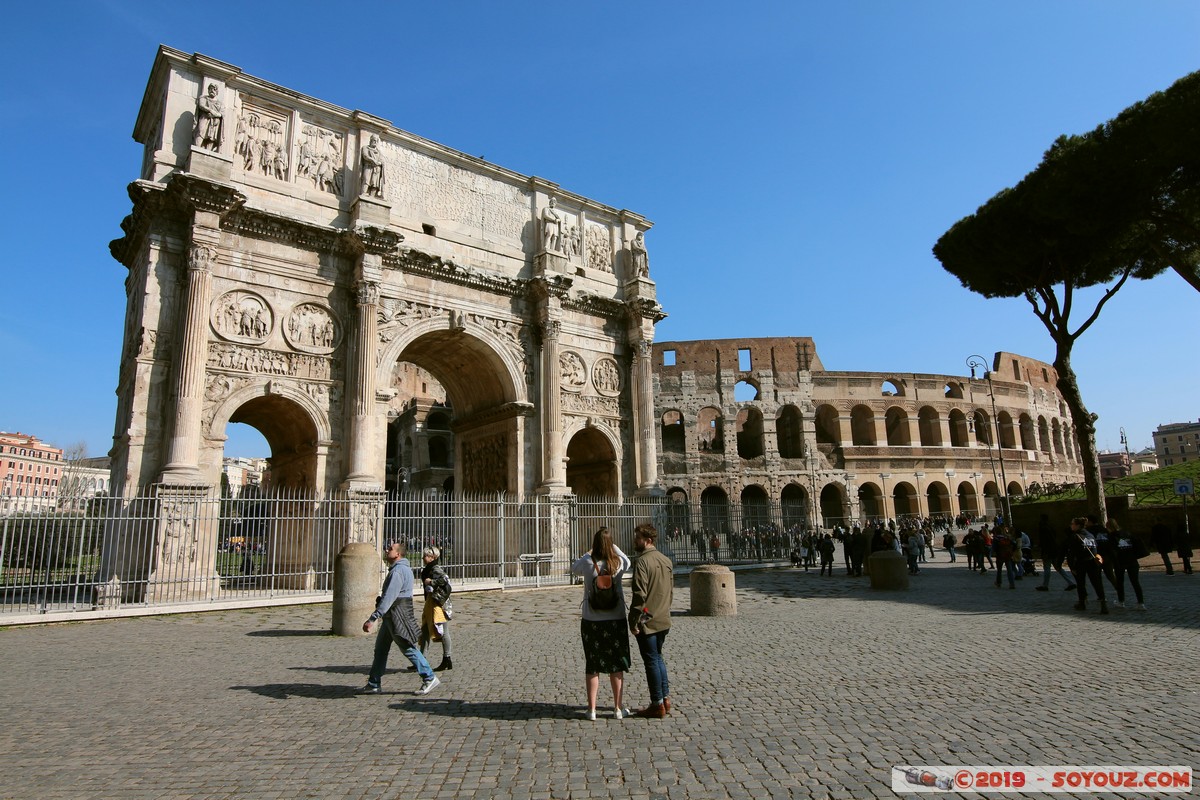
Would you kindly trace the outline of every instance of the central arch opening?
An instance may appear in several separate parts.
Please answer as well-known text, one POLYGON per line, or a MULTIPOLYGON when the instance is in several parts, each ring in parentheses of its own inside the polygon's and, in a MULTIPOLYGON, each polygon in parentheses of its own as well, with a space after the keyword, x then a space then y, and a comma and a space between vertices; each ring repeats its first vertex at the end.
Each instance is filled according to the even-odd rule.
POLYGON ((520 493, 531 488, 533 483, 519 474, 515 423, 512 414, 495 414, 496 410, 518 399, 506 365, 488 343, 461 330, 428 331, 407 343, 392 366, 389 388, 396 393, 390 402, 385 472, 389 489, 482 492, 505 491, 520 493))

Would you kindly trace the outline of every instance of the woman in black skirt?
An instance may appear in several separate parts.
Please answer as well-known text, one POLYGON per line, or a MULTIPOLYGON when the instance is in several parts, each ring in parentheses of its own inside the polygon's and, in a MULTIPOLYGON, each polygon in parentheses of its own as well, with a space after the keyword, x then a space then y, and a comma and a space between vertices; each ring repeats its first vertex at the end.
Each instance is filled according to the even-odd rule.
POLYGON ((615 544, 607 528, 600 528, 593 537, 592 549, 574 562, 571 572, 584 578, 584 595, 582 605, 581 633, 585 657, 586 689, 588 706, 587 719, 595 720, 600 672, 608 673, 613 694, 615 719, 622 719, 630 713, 624 706, 622 695, 624 673, 631 665, 626 607, 621 580, 632 562, 615 544), (597 592, 596 578, 602 574, 610 577, 615 598, 608 597, 606 592, 597 592))

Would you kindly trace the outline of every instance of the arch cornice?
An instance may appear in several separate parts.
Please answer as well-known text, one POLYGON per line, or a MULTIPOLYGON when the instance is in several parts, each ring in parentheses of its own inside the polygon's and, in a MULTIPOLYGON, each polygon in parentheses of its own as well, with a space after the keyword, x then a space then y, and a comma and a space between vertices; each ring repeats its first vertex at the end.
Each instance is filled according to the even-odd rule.
POLYGON ((302 388, 274 379, 261 379, 235 390, 217 404, 212 419, 203 435, 210 439, 222 436, 218 431, 224 431, 234 413, 247 402, 259 397, 274 395, 292 401, 304 411, 316 429, 318 444, 332 442, 332 432, 328 411, 320 406, 302 388))
POLYGON ((389 386, 391 369, 409 345, 424 335, 441 332, 452 332, 456 335, 467 336, 483 343, 503 365, 509 402, 529 403, 524 364, 525 353, 520 344, 507 337, 501 337, 484 326, 469 320, 471 315, 457 315, 452 312, 449 317, 440 315, 417 321, 405 327, 397 328, 387 328, 387 332, 396 334, 390 341, 383 343, 376 366, 376 381, 379 386, 389 386))

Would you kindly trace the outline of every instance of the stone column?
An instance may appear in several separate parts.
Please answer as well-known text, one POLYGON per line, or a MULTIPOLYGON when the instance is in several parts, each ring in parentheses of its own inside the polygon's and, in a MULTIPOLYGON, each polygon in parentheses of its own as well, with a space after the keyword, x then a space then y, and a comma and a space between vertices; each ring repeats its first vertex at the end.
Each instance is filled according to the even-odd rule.
POLYGON ((560 380, 559 351, 560 322, 557 318, 557 302, 552 299, 542 310, 542 340, 540 398, 540 416, 543 459, 541 486, 543 490, 563 491, 566 487, 560 380))
POLYGON ((199 466, 201 413, 204 396, 204 381, 207 351, 207 320, 211 297, 212 266, 217 256, 216 242, 219 234, 215 229, 195 228, 192 232, 192 240, 188 253, 187 279, 179 354, 176 360, 175 381, 176 404, 171 437, 168 444, 167 461, 161 476, 163 483, 184 484, 199 484, 202 478, 199 466))
POLYGON ((631 374, 631 391, 634 429, 637 445, 636 478, 638 492, 642 494, 658 490, 657 459, 655 432, 655 412, 653 398, 652 348, 649 339, 639 337, 633 344, 634 352, 631 374))
POLYGON ((349 488, 365 488, 377 485, 378 481, 372 470, 370 460, 376 387, 375 371, 377 344, 377 315, 379 296, 379 283, 369 280, 361 280, 356 283, 357 307, 357 326, 352 354, 353 362, 353 382, 347 399, 351 405, 349 452, 350 458, 349 473, 344 484, 349 488))

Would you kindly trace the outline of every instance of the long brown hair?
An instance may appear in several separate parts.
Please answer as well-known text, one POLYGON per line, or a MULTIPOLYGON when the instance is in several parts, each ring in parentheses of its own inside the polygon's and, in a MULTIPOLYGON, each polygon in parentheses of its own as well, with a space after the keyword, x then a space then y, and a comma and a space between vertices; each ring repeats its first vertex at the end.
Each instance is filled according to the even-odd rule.
POLYGON ((591 553, 593 563, 604 561, 607 570, 610 574, 614 572, 614 567, 617 563, 617 555, 611 534, 606 527, 602 527, 594 534, 591 553))

